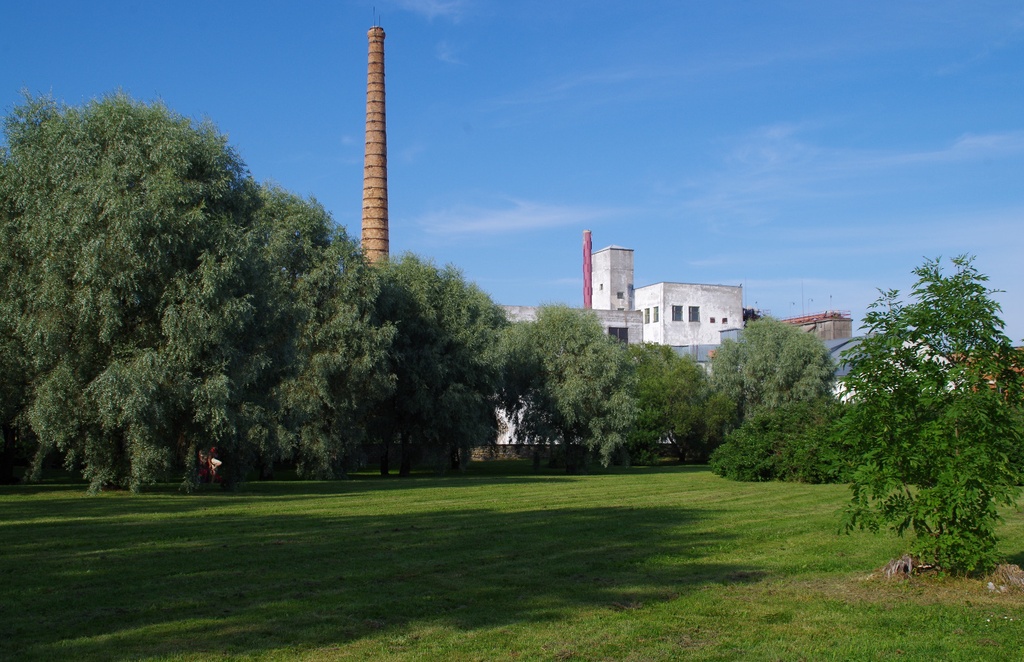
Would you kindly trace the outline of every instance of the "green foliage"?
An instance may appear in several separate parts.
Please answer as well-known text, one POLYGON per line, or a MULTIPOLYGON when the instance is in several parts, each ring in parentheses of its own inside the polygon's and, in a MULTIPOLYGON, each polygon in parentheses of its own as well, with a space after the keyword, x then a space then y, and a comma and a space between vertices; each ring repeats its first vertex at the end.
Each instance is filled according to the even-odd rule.
MULTIPOLYGON (((498 335, 506 322, 503 312, 451 267, 441 270, 411 257, 371 270, 354 243, 315 200, 304 200, 272 186, 258 187, 215 127, 179 117, 159 104, 147 105, 118 94, 74 109, 31 97, 4 120, 7 145, 0 153, 0 359, 1 480, 11 480, 13 459, 29 440, 37 443, 34 476, 48 455, 58 454, 67 469, 83 473, 94 492, 107 487, 138 488, 178 472, 187 490, 197 486, 197 451, 216 445, 226 484, 233 487, 257 466, 268 476, 277 460, 293 461, 302 477, 337 477, 358 461, 364 443, 394 438, 449 461, 473 446, 493 440, 500 362, 498 335)), ((408 473, 410 456, 404 453, 402 471, 408 473)))
POLYGON ((260 202, 257 188, 234 152, 212 126, 176 116, 160 104, 144 105, 119 94, 73 109, 46 99, 29 99, 4 120, 8 147, 0 178, 5 244, 4 264, 18 264, 3 285, 15 300, 9 306, 15 321, 3 330, 5 346, 13 344, 30 359, 21 370, 21 411, 40 441, 37 464, 54 448, 70 468, 80 468, 94 491, 107 485, 135 489, 194 459, 198 445, 218 444, 229 482, 239 479, 252 463, 251 439, 257 436, 274 405, 269 395, 281 363, 268 345, 280 320, 263 285, 267 271, 253 219, 260 202))
POLYGON ((649 464, 657 462, 663 445, 668 443, 680 461, 705 462, 711 451, 721 443, 728 427, 732 422, 735 407, 724 394, 712 392, 706 372, 691 358, 680 356, 671 347, 644 343, 628 347, 636 369, 636 387, 634 393, 637 406, 636 420, 628 436, 627 447, 633 464, 649 464))
POLYGON ((789 402, 813 400, 830 393, 834 375, 834 365, 828 350, 818 338, 791 325, 771 318, 762 318, 745 327, 740 341, 726 340, 716 352, 712 360, 712 385, 737 405, 739 418, 745 421, 762 408, 773 408, 789 402))
POLYGON ((716 474, 733 480, 748 481, 782 480, 815 483, 843 482, 849 479, 852 461, 850 452, 836 432, 837 423, 841 417, 843 405, 828 397, 809 401, 789 402, 774 408, 762 408, 736 430, 732 431, 712 455, 709 464, 716 474))
POLYGON ((265 248, 270 269, 269 280, 278 307, 287 319, 287 326, 279 330, 275 344, 288 371, 279 384, 280 411, 264 437, 261 452, 264 474, 269 474, 274 458, 294 458, 300 476, 323 478, 339 477, 357 462, 360 446, 367 441, 368 418, 373 408, 393 392, 394 377, 386 371, 385 356, 395 332, 393 326, 374 323, 375 303, 380 290, 380 274, 365 263, 357 246, 340 227, 335 226, 327 211, 316 200, 305 200, 271 185, 262 189, 263 204, 257 217, 266 234, 265 248))
POLYGON ((394 393, 380 404, 372 424, 371 436, 383 444, 382 474, 388 472, 386 449, 397 436, 401 446, 400 475, 410 474, 413 448, 433 457, 438 469, 461 464, 461 458, 471 447, 493 442, 497 433, 495 410, 501 373, 499 343, 501 329, 508 324, 503 310, 452 266, 441 269, 410 254, 380 265, 382 283, 375 313, 381 325, 394 325, 395 333, 386 358, 387 373, 394 376, 394 393))
POLYGON ((502 402, 519 438, 530 443, 558 443, 564 448, 567 473, 584 472, 590 453, 596 454, 602 464, 607 465, 616 451, 622 446, 635 417, 636 406, 633 397, 634 370, 627 352, 620 343, 606 334, 594 314, 562 306, 545 306, 540 309, 536 322, 517 323, 510 327, 504 339, 506 374, 502 402))
MULTIPOLYGON (((0 449, 0 483, 14 483, 14 462, 21 454, 18 441, 23 436, 26 426, 23 413, 28 401, 28 386, 32 379, 31 362, 23 343, 16 333, 18 321, 22 318, 25 299, 23 292, 24 284, 22 277, 23 267, 22 252, 19 247, 19 236, 15 227, 13 201, 8 196, 0 195, 0 376, 0 427, 3 445, 0 449)), ((0 148, 0 192, 4 189, 7 167, 6 151, 0 148)))
POLYGON ((911 533, 914 553, 948 571, 959 573, 981 572, 995 563, 995 527, 999 519, 997 507, 1014 503, 1022 476, 1019 456, 1022 439, 1019 418, 1024 386, 1021 356, 1004 334, 998 306, 970 257, 953 258, 954 274, 945 274, 938 260, 930 260, 913 271, 918 278, 910 302, 902 302, 896 290, 885 292, 872 306, 864 321, 870 333, 848 358, 852 369, 844 384, 853 405, 845 419, 845 431, 860 461, 853 478, 852 501, 846 511, 845 528, 864 527, 874 531, 886 526, 900 535, 911 533))
POLYGON ((379 280, 363 263, 357 248, 315 200, 306 201, 271 186, 259 190, 225 140, 208 124, 198 125, 165 109, 118 95, 77 108, 64 108, 48 100, 27 100, 4 124, 10 147, 0 164, 3 297, 0 325, 0 365, 4 370, 2 414, 5 441, 22 427, 31 427, 40 443, 36 466, 54 449, 71 469, 81 469, 95 490, 105 486, 139 487, 183 468, 186 488, 195 486, 193 466, 198 448, 217 445, 229 485, 241 480, 255 465, 270 466, 278 458, 294 458, 302 475, 324 477, 338 475, 364 438, 367 411, 391 390, 391 381, 381 367, 393 330, 372 321, 379 280))

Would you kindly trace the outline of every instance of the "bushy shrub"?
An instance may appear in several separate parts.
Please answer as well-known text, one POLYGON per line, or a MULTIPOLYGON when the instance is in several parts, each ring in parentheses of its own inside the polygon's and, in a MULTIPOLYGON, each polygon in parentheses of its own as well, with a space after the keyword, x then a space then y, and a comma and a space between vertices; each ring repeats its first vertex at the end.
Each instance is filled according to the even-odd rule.
POLYGON ((710 457, 710 466, 716 474, 733 480, 748 481, 782 480, 813 483, 838 482, 848 480, 851 463, 846 447, 835 432, 835 425, 841 414, 842 405, 830 398, 820 398, 812 401, 787 403, 771 409, 762 409, 740 427, 728 435, 725 442, 710 457))

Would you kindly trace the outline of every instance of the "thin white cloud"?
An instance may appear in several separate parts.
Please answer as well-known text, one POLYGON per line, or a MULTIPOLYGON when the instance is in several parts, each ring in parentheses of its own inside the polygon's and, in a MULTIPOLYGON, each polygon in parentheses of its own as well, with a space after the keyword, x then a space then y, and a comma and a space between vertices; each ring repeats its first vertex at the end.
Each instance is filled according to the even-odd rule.
POLYGON ((960 74, 980 63, 1016 45, 1024 36, 1024 11, 1019 11, 1014 15, 1004 20, 1002 24, 997 30, 1006 31, 1003 35, 982 44, 980 48, 964 59, 953 62, 940 67, 936 72, 938 76, 943 76, 960 74))
POLYGON ((1024 156, 1024 131, 981 134, 965 134, 936 149, 891 150, 836 148, 821 146, 800 137, 807 127, 796 124, 780 124, 760 128, 736 142, 722 157, 721 167, 710 175, 662 188, 658 193, 684 198, 683 208, 689 213, 698 215, 713 226, 720 222, 751 227, 775 220, 781 203, 848 199, 859 196, 884 194, 888 187, 903 186, 901 178, 918 174, 929 168, 1024 156))
POLYGON ((438 60, 449 64, 462 65, 466 63, 458 57, 456 48, 447 41, 439 41, 435 48, 435 54, 438 60))
POLYGON ((692 85, 697 81, 709 81, 719 84, 733 74, 787 65, 794 62, 817 61, 847 54, 847 49, 830 43, 818 46, 803 46, 768 52, 759 52, 743 55, 722 52, 698 59, 689 59, 676 63, 658 64, 645 60, 600 68, 576 71, 562 76, 539 81, 529 86, 490 100, 484 106, 496 108, 561 104, 571 100, 574 104, 592 106, 625 101, 635 102, 639 96, 659 96, 674 93, 682 80, 692 85))
POLYGON ((430 213, 419 219, 417 223, 429 234, 504 234, 575 225, 581 225, 603 219, 622 212, 623 210, 596 207, 548 204, 518 199, 509 199, 504 207, 490 208, 468 205, 460 205, 447 209, 430 213))
POLYGON ((397 152, 397 156, 400 161, 404 163, 414 163, 420 155, 426 151, 426 146, 421 142, 416 142, 410 144, 397 152))
POLYGON ((948 163, 995 158, 1024 152, 1024 131, 987 134, 965 134, 946 147, 929 151, 913 151, 889 155, 881 154, 874 162, 870 159, 866 161, 866 166, 876 165, 883 166, 922 163, 948 163))
POLYGON ((424 16, 431 20, 439 17, 454 20, 461 18, 471 4, 470 0, 399 0, 398 4, 401 8, 424 16))

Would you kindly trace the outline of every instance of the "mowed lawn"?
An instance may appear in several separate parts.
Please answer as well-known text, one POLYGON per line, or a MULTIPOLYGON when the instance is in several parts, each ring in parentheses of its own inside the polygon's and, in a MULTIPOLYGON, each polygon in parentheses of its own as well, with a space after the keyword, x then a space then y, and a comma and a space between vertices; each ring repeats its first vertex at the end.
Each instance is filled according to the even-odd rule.
MULTIPOLYGON (((846 486, 732 483, 702 468, 668 467, 601 471, 583 477, 531 472, 525 463, 475 463, 465 474, 405 479, 358 476, 349 481, 251 483, 235 494, 214 489, 187 496, 165 485, 136 496, 117 492, 88 497, 80 484, 0 487, 0 659, 449 659, 632 660, 709 659, 1024 660, 1024 594, 990 592, 985 581, 935 578, 887 583, 872 573, 905 547, 890 535, 838 535, 838 512, 849 494, 846 486)), ((1015 563, 1024 562, 1024 514, 1010 509, 999 531, 1004 554, 1015 563)))

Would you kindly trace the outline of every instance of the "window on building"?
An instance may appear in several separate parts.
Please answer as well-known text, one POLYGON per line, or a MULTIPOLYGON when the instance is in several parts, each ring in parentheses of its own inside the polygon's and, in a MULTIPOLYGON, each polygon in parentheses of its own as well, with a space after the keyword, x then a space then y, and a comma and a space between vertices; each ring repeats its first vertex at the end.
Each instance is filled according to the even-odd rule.
POLYGON ((658 323, 659 321, 659 307, 655 306, 652 310, 652 322, 654 323, 658 323))
POLYGON ((700 311, 699 306, 689 306, 689 322, 700 322, 700 311))
POLYGON ((672 321, 677 322, 683 321, 683 306, 679 305, 673 305, 671 313, 672 315, 672 321))
POLYGON ((650 309, 645 307, 644 312, 644 323, 646 324, 650 323, 650 309))
POLYGON ((599 285, 599 291, 603 291, 603 283, 602 283, 600 284, 599 285))
POLYGON ((709 320, 711 324, 714 324, 716 322, 716 318, 714 317, 710 317, 709 320))
POLYGON ((728 322, 728 320, 725 316, 724 318, 723 316, 721 324, 727 324, 728 322))
POLYGON ((624 293, 620 291, 616 293, 616 298, 619 300, 623 300, 624 298, 624 293))
POLYGON ((628 328, 624 327, 609 327, 608 330, 609 335, 610 335, 618 340, 623 343, 628 344, 628 328))

